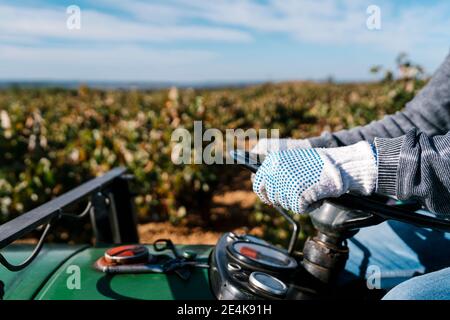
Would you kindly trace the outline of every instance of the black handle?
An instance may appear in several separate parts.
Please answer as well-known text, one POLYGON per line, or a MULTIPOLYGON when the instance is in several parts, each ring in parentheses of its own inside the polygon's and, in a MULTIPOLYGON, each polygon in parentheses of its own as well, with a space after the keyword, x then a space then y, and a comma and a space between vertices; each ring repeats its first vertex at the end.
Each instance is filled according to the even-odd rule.
POLYGON ((252 155, 251 153, 240 150, 234 150, 229 152, 232 158, 236 161, 236 163, 250 171, 254 173, 256 173, 261 164, 262 163, 258 160, 256 155, 252 155))
POLYGON ((396 220, 416 225, 415 226, 436 229, 448 232, 450 231, 450 220, 442 219, 406 210, 399 207, 387 205, 375 200, 369 196, 362 196, 348 193, 336 198, 331 198, 327 199, 330 203, 347 208, 351 210, 369 212, 385 219, 389 219, 396 220))

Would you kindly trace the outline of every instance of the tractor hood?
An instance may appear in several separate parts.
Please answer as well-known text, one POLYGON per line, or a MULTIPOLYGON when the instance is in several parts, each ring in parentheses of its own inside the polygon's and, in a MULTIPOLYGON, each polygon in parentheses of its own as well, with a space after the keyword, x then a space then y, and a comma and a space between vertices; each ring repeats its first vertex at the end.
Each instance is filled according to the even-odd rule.
MULTIPOLYGON (((159 274, 155 273, 141 274, 128 274, 108 275, 93 268, 94 262, 110 247, 98 247, 59 245, 46 245, 42 250, 34 262, 25 269, 19 272, 10 272, 0 265, 0 295, 3 287, 3 298, 8 299, 93 300, 116 299, 140 299, 144 300, 161 299, 171 300, 176 299, 212 299, 207 269, 194 268, 191 277, 187 280, 183 280, 175 274, 159 274)), ((21 263, 31 252, 34 246, 22 245, 12 245, 2 253, 13 263, 21 263)), ((204 245, 176 246, 183 250, 196 251, 198 261, 207 262, 213 247, 204 245)), ((154 253, 150 245, 149 252, 154 253)))

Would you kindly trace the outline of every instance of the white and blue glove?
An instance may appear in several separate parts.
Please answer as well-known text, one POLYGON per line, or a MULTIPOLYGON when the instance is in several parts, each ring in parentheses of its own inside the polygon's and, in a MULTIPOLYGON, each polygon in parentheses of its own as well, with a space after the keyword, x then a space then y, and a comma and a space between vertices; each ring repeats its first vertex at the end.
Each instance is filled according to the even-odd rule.
POLYGON ((320 204, 320 200, 331 197, 337 197, 349 191, 365 195, 371 194, 375 190, 377 178, 377 169, 376 150, 367 142, 363 141, 349 146, 334 148, 309 148, 303 149, 297 148, 278 151, 269 151, 266 157, 254 178, 253 189, 263 202, 270 205, 279 206, 297 213, 306 213, 316 208, 320 204))

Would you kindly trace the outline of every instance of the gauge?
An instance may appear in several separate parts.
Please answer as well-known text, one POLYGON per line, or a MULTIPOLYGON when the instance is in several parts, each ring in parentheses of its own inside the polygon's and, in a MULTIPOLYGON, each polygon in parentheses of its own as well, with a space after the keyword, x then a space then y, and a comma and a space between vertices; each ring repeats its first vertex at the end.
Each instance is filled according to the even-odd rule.
POLYGON ((268 274, 261 272, 251 272, 249 279, 249 283, 255 290, 263 293, 272 295, 277 296, 284 296, 287 291, 287 287, 285 283, 278 279, 268 274))
POLYGON ((125 245, 123 246, 115 247, 110 249, 105 252, 104 257, 107 263, 116 264, 127 264, 144 263, 148 261, 150 256, 148 249, 142 245, 125 245))
POLYGON ((268 268, 272 270, 287 270, 294 269, 298 266, 296 260, 283 251, 272 246, 258 243, 254 243, 246 241, 236 241, 227 247, 229 255, 241 262, 246 264, 251 267, 255 267, 258 269, 263 269, 268 268))
POLYGON ((247 235, 242 236, 242 239, 250 242, 255 243, 267 245, 269 245, 270 244, 266 241, 257 237, 251 235, 245 234, 247 235))

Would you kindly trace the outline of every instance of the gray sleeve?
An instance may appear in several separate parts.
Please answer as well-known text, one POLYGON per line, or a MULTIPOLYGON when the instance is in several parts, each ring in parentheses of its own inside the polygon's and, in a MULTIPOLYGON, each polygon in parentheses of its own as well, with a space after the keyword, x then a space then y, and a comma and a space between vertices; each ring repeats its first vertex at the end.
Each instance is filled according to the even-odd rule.
POLYGON ((339 131, 334 133, 324 132, 321 136, 308 139, 314 147, 334 147, 352 144, 362 140, 373 142, 375 137, 392 138, 401 136, 413 128, 417 128, 429 136, 444 134, 450 130, 450 53, 428 83, 406 106, 404 110, 391 115, 386 116, 382 119, 361 127, 356 127, 352 129, 339 131))
POLYGON ((429 136, 423 132, 413 129, 403 136, 391 139, 385 138, 375 138, 374 143, 377 151, 378 167, 378 180, 376 192, 383 194, 395 196, 400 200, 413 199, 419 200, 429 210, 445 218, 450 218, 450 131, 443 135, 429 136))

